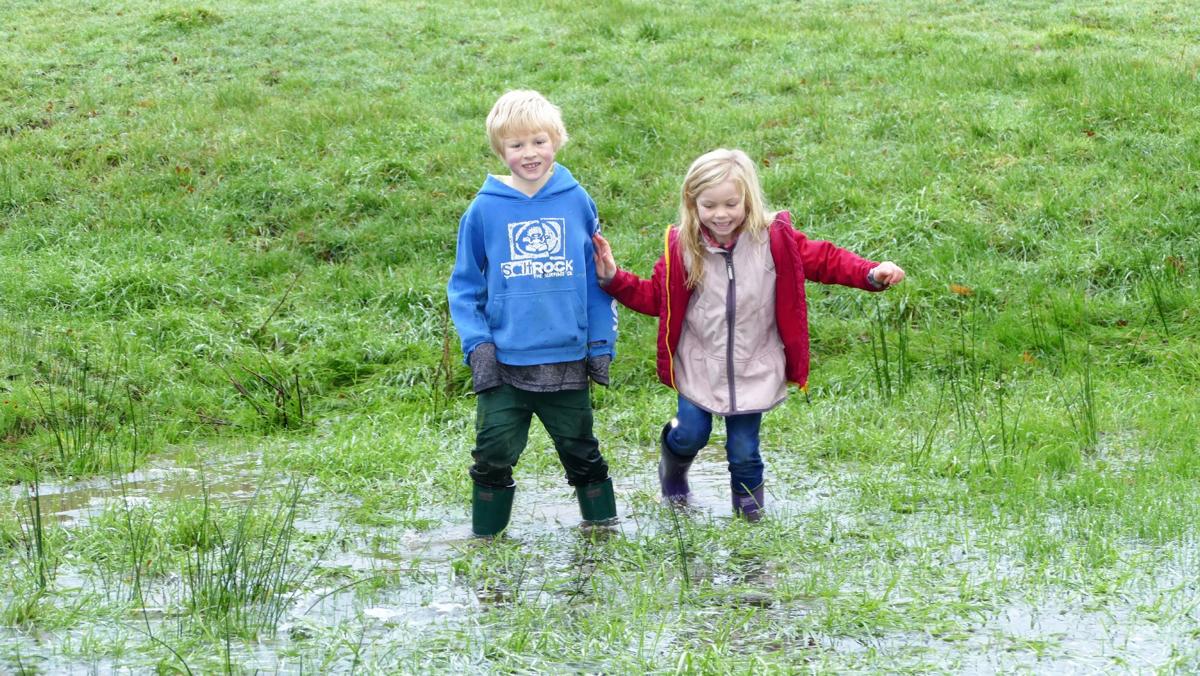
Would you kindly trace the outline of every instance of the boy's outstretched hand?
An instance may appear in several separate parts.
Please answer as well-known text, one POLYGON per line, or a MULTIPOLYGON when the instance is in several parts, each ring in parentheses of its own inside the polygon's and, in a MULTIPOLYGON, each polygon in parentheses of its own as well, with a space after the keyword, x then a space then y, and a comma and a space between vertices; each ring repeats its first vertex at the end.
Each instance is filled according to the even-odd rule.
POLYGON ((890 286, 899 283, 905 278, 906 274, 904 270, 894 263, 890 261, 885 261, 878 266, 872 269, 870 273, 875 282, 886 286, 890 286))
POLYGON ((614 277, 618 269, 611 251, 611 247, 607 241, 601 234, 597 232, 592 239, 594 247, 594 258, 596 271, 598 282, 602 287, 607 285, 614 277))

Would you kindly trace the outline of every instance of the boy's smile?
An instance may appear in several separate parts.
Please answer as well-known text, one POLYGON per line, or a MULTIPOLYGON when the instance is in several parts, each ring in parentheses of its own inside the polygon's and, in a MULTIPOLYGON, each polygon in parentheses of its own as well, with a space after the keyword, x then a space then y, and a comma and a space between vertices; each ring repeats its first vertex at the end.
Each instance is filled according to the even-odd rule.
POLYGON ((512 187, 530 196, 534 195, 547 181, 554 164, 556 149, 549 133, 544 131, 537 131, 504 138, 504 161, 512 175, 512 187))

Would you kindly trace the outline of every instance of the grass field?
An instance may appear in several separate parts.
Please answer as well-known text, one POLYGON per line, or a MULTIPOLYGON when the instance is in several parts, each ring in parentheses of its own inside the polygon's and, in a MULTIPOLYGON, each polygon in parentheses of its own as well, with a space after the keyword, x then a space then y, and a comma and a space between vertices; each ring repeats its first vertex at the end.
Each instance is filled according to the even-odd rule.
POLYGON ((1187 3, 963 0, 692 2, 113 2, 0 0, 0 484, 0 673, 25 674, 594 674, 1183 674, 1200 672, 1200 454, 1200 309, 1200 10, 1187 3), (621 523, 614 531, 584 531, 547 436, 538 428, 516 474, 522 486, 509 537, 491 544, 470 539, 468 468, 475 405, 444 299, 459 217, 488 173, 504 169, 488 148, 482 120, 496 97, 512 88, 536 88, 562 107, 572 141, 557 156, 592 194, 620 265, 648 275, 689 162, 712 147, 740 147, 758 161, 770 207, 788 210, 807 235, 904 266, 910 278, 884 295, 808 285, 813 351, 810 402, 797 393, 763 419, 769 517, 753 527, 730 519, 720 429, 695 470, 700 505, 678 514, 657 504, 655 439, 675 400, 654 378, 654 321, 624 311, 612 388, 593 388, 599 437, 616 479, 621 523))

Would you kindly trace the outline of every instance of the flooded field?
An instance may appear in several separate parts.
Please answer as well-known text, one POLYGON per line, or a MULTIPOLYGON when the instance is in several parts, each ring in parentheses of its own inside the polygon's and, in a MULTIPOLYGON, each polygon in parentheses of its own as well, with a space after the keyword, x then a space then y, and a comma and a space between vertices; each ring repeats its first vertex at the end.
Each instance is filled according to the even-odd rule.
MULTIPOLYGON (((0 673, 91 675, 153 673, 303 674, 308 673, 701 673, 714 656, 749 673, 858 672, 1107 674, 1186 673, 1200 666, 1196 544, 1155 546, 1120 538, 1102 569, 1080 558, 1088 543, 1061 536, 1071 515, 1040 515, 1035 523, 986 523, 964 509, 884 509, 869 497, 887 477, 867 477, 850 465, 813 475, 769 495, 769 518, 754 527, 731 519, 724 464, 710 448, 693 469, 694 502, 676 511, 660 507, 647 476, 626 477, 616 483, 621 521, 612 527, 581 527, 573 496, 561 480, 523 480, 507 535, 494 543, 470 537, 467 509, 432 510, 422 529, 354 522, 355 502, 265 468, 261 451, 211 457, 187 467, 165 458, 120 478, 41 484, 37 499, 56 561, 46 592, 33 592, 26 553, 9 548, 6 568, 18 594, 38 593, 44 620, 36 630, 0 629, 0 673), (213 560, 209 574, 227 574, 219 583, 236 588, 265 565, 276 570, 269 593, 235 598, 246 607, 213 626, 199 596, 210 593, 199 577, 213 560), (185 516, 205 507, 222 515, 222 535, 207 545, 216 558, 168 552, 185 516), (1053 556, 1033 555, 1027 541, 1058 532, 1053 556), (276 552, 247 566, 227 562, 239 546, 244 557, 276 552), (229 540, 230 531, 252 521, 256 538, 229 540), (151 560, 132 563, 130 546, 151 560)), ((32 502, 27 487, 11 487, 8 498, 17 511, 32 502)), ((11 610, 24 604, 11 594, 1 602, 11 610)), ((938 503, 933 485, 926 504, 938 503)))
POLYGON ((0 676, 565 674, 747 676, 993 674, 1169 676, 1200 673, 1200 397, 1200 3, 1162 0, 932 0, 764 2, 405 2, 298 0, 113 3, 76 0, 8 0, 0 10, 0 676), (551 442, 537 424, 515 474, 520 485, 510 529, 494 542, 469 536, 469 467, 477 403, 446 295, 462 218, 486 177, 506 170, 485 134, 489 108, 509 89, 535 89, 560 108, 570 141, 554 156, 586 189, 620 268, 651 277, 689 165, 715 147, 743 149, 757 167, 767 212, 786 211, 805 237, 903 267, 908 277, 882 294, 820 282, 820 260, 804 258, 809 384, 762 418, 767 518, 753 525, 731 517, 721 422, 693 471, 694 503, 674 510, 659 503, 655 443, 679 399, 657 379, 658 319, 622 309, 609 386, 590 388, 596 433, 616 483, 619 523, 586 529, 551 442))

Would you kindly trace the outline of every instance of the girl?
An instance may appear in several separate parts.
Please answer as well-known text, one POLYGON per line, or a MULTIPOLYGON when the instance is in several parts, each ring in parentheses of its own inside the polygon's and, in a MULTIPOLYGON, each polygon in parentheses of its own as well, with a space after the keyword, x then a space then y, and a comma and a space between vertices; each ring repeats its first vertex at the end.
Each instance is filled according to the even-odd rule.
POLYGON ((756 522, 764 503, 763 466, 759 450, 759 431, 762 414, 784 402, 789 381, 806 387, 809 363, 807 318, 804 283, 808 280, 878 291, 903 280, 906 272, 892 262, 874 263, 824 241, 811 241, 792 227, 788 211, 767 214, 754 163, 740 150, 718 149, 694 161, 683 182, 677 226, 666 230, 664 255, 657 263, 649 281, 617 268, 609 244, 599 233, 592 238, 599 282, 611 296, 633 311, 659 317, 657 370, 661 381, 678 392, 678 413, 661 431, 658 473, 664 499, 683 502, 691 495, 686 475, 698 451, 708 443, 714 414, 725 417, 734 514, 756 522))

